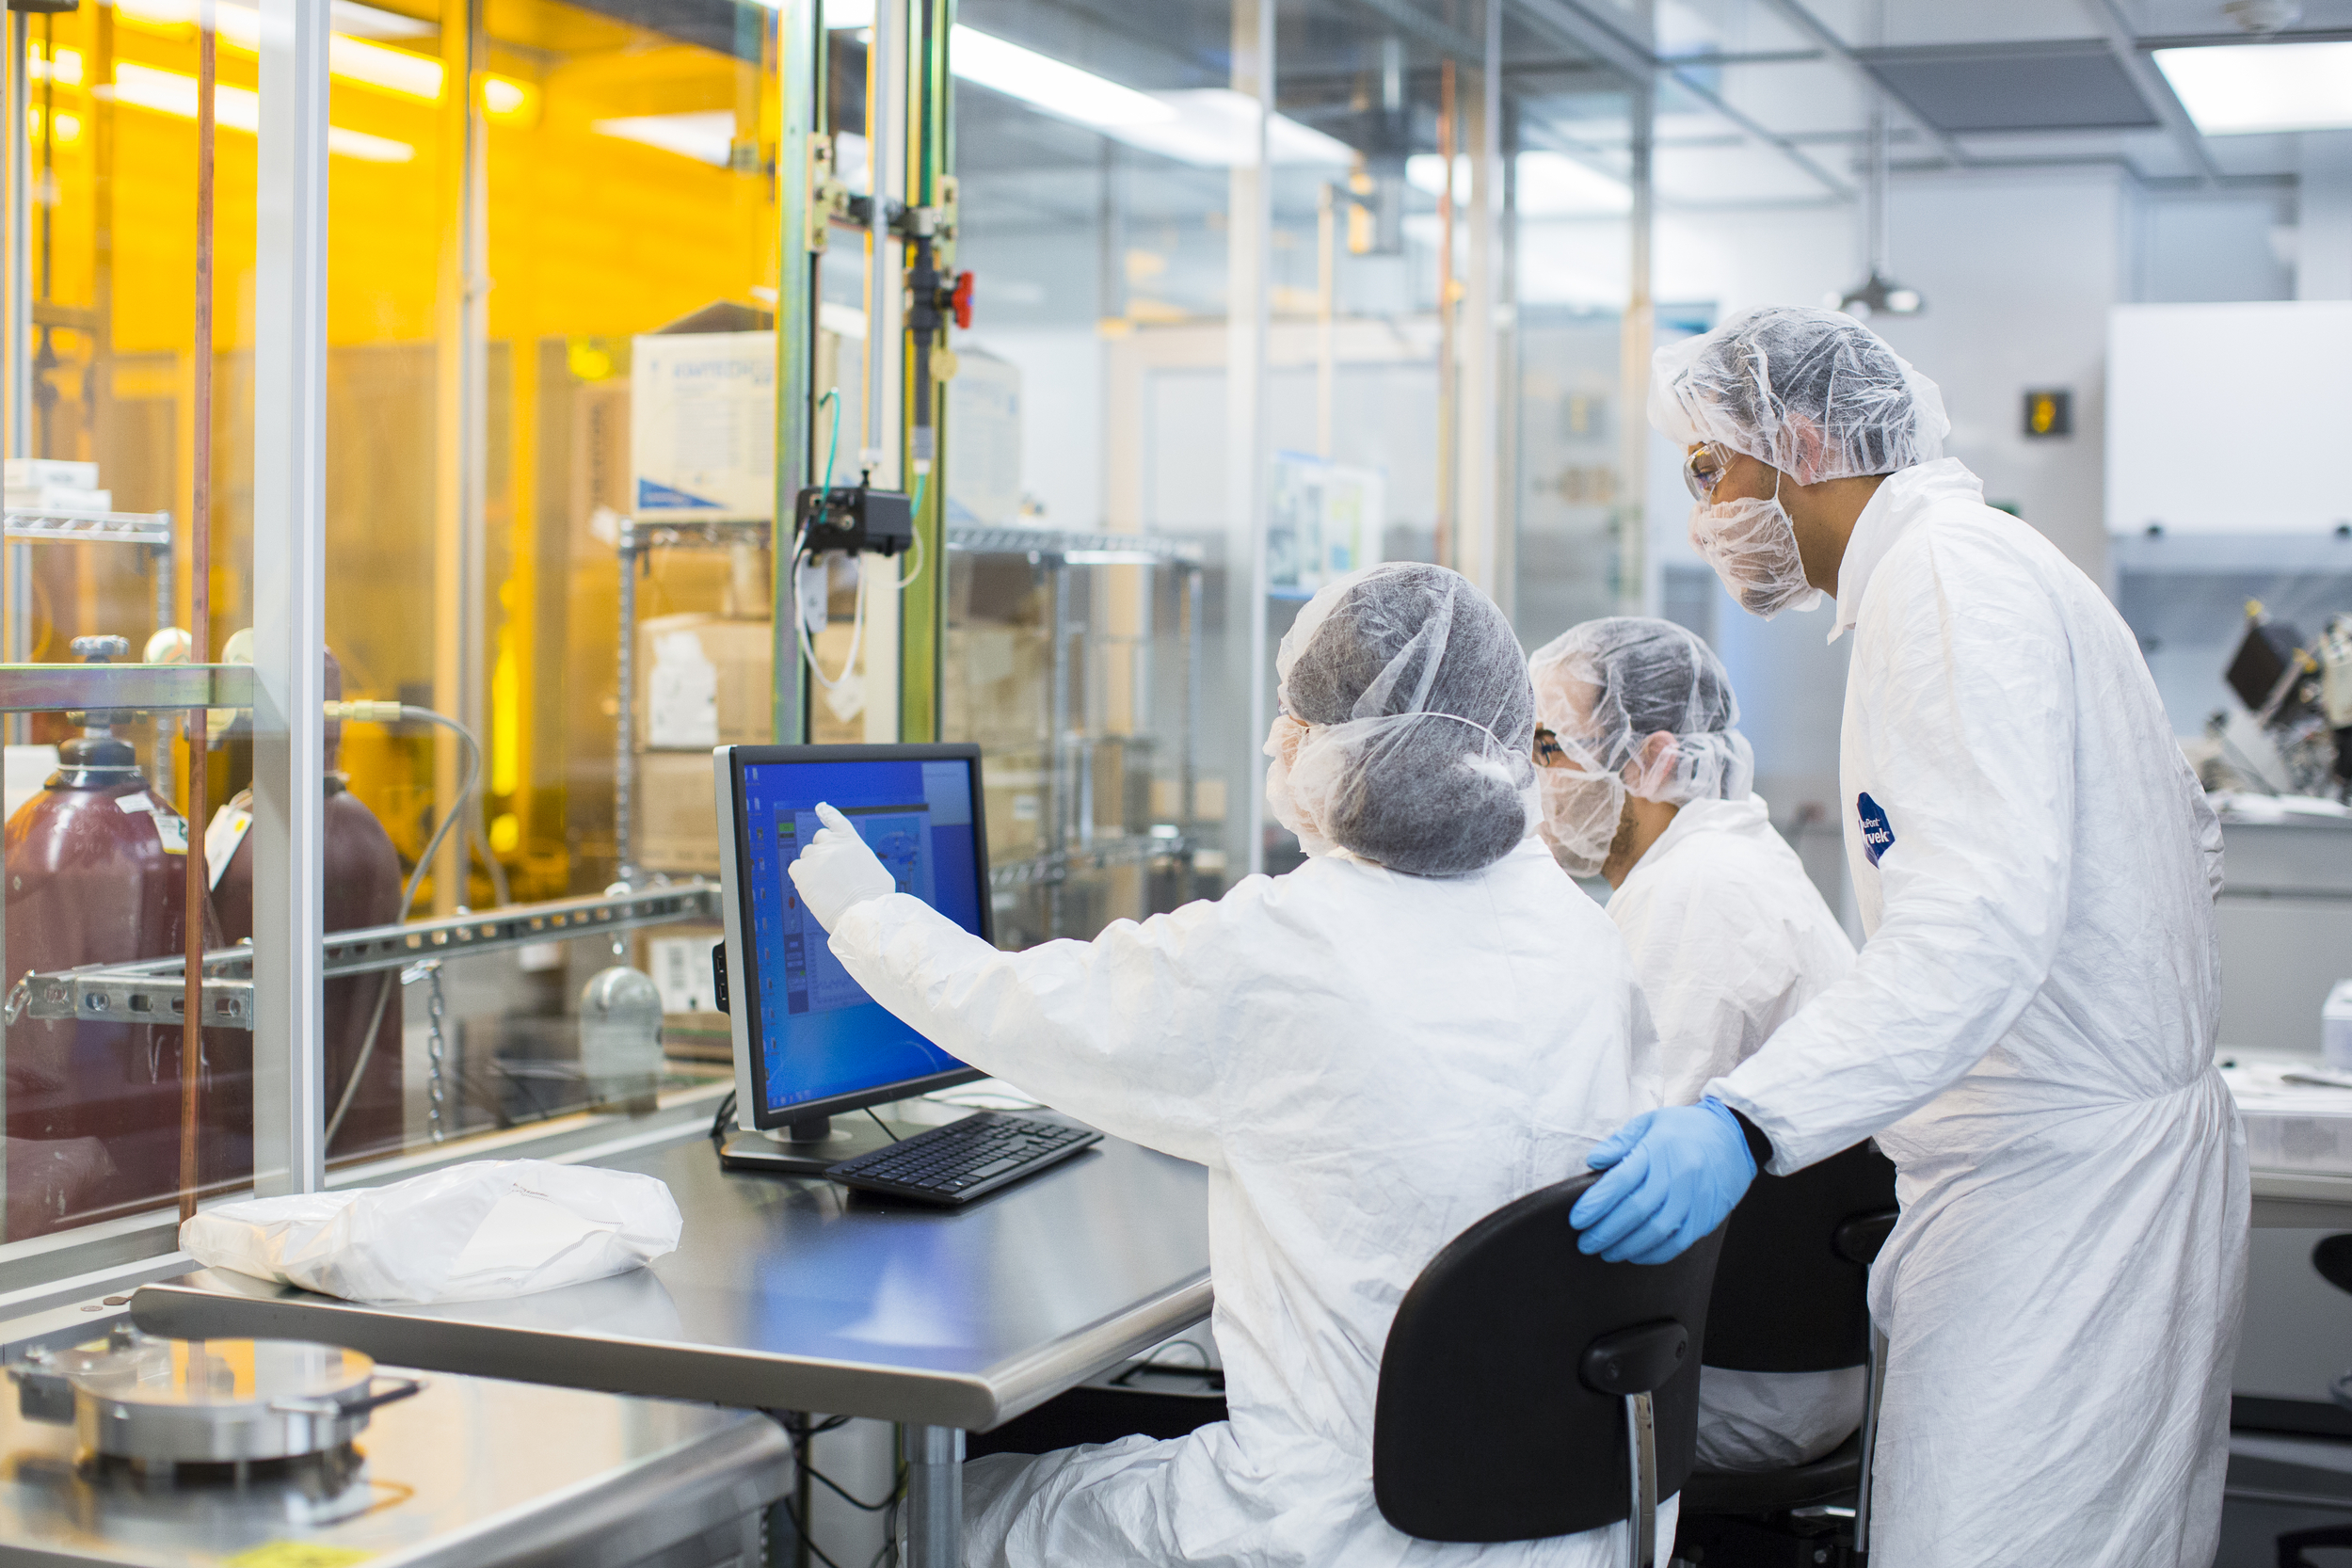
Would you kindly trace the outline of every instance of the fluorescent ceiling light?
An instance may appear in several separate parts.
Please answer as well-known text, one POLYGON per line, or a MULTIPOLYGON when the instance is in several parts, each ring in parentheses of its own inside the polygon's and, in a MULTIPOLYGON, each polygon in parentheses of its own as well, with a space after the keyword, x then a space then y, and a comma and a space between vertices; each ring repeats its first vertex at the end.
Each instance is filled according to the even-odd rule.
MULTIPOLYGON (((74 144, 79 140, 83 123, 77 114, 60 111, 56 118, 56 143, 63 145, 74 144)), ((26 110, 29 137, 37 143, 42 138, 42 112, 39 107, 26 110)))
MULTIPOLYGON (((413 37, 434 26, 346 0, 337 0, 332 13, 338 24, 350 23, 350 30, 329 35, 328 66, 333 78, 420 102, 439 102, 443 83, 443 64, 433 56, 386 46, 351 34, 363 32, 372 37, 413 37)), ((195 24, 198 0, 115 0, 119 17, 136 25, 169 31, 195 24)), ((222 43, 249 54, 258 53, 260 20, 257 8, 231 0, 221 0, 215 8, 216 31, 222 43)), ((485 77, 486 108, 492 117, 504 120, 527 118, 531 95, 528 86, 501 77, 485 77)))
POLYGON ((1159 99, 1038 53, 958 24, 952 30, 949 44, 949 59, 956 76, 1033 104, 1058 116, 1102 128, 1143 124, 1174 120, 1176 112, 1159 99))
POLYGON ((2352 42, 2306 42, 2175 48, 2153 51, 2154 60, 2201 133, 2213 136, 2352 128, 2352 42))
POLYGON ((600 134, 635 142, 714 167, 725 168, 728 163, 736 126, 733 111, 709 111, 600 120, 592 122, 591 129, 600 134))
MULTIPOLYGON (((1169 111, 1169 118, 1160 122, 1105 127, 1106 133, 1135 147, 1201 167, 1251 167, 1256 160, 1257 99, 1227 88, 1207 88, 1161 92, 1150 96, 1169 111)), ((1352 150, 1329 136, 1277 114, 1267 126, 1268 152, 1276 166, 1314 165, 1348 166, 1355 158, 1352 150)))
MULTIPOLYGON (((827 30, 861 29, 872 26, 874 8, 872 0, 824 0, 824 21, 827 30)), ((760 0, 764 4, 773 4, 773 0, 760 0)))
POLYGON ((30 45, 26 61, 27 75, 30 81, 54 81, 60 86, 78 86, 83 80, 84 56, 79 51, 67 48, 56 49, 54 59, 54 75, 52 61, 43 56, 41 44, 35 42, 30 45))
MULTIPOLYGON (((1516 154, 1516 209, 1523 217, 1540 218, 1624 215, 1631 210, 1631 192, 1623 181, 1554 151, 1539 150, 1516 154)), ((1406 174, 1408 184, 1434 197, 1443 195, 1445 167, 1441 156, 1423 152, 1407 158, 1406 174)), ((1465 155, 1456 155, 1455 194, 1458 202, 1467 202, 1472 191, 1472 161, 1465 155)))
MULTIPOLYGON (((191 120, 198 117, 198 83, 194 77, 125 61, 115 66, 115 102, 191 120)), ((332 153, 370 162, 408 163, 416 157, 412 145, 330 125, 328 147, 332 153)), ((258 93, 228 85, 216 85, 214 105, 218 127, 257 135, 260 120, 258 93)))

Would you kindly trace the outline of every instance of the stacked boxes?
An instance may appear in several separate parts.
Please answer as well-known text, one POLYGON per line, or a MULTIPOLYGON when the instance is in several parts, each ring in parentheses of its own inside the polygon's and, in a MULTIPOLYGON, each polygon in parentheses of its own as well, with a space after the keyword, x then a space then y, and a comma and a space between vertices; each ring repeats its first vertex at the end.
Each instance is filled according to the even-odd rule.
POLYGON ((634 857, 641 868, 715 876, 720 868, 712 751, 716 744, 762 744, 771 738, 773 626, 770 621, 729 619, 702 613, 648 618, 638 628, 635 657, 640 678, 636 735, 637 764, 634 857))

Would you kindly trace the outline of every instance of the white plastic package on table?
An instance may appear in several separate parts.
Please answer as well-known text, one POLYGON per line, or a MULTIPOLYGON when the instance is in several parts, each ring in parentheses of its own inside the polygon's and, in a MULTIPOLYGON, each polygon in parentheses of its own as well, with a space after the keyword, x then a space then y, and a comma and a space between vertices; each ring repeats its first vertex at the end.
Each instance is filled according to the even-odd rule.
POLYGON ((2247 1132, 2249 1165, 2256 1169, 2352 1177, 2352 1075, 2330 1067, 2315 1057, 2257 1056, 2231 1052, 2221 1070, 2236 1102, 2247 1132), (2290 1077, 2343 1078, 2344 1086, 2290 1080, 2290 1077))
POLYGON ((349 1300, 408 1304, 481 1300, 524 1295, 614 1275, 642 1266, 676 1249, 682 1228, 680 1212, 665 1183, 647 1175, 534 1160, 472 1161, 387 1186, 229 1203, 204 1210, 181 1225, 180 1247, 200 1262, 349 1300))

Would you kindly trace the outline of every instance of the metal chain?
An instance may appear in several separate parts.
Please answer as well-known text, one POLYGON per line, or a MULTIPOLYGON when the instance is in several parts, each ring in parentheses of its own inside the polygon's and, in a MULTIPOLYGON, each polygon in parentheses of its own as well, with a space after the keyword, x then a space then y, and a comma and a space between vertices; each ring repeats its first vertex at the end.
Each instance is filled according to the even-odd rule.
POLYGON ((441 960, 424 960, 408 967, 400 973, 400 984, 404 988, 421 979, 428 981, 428 1133, 431 1144, 440 1144, 446 1140, 444 1071, 445 1043, 443 1032, 444 1000, 440 980, 441 960))

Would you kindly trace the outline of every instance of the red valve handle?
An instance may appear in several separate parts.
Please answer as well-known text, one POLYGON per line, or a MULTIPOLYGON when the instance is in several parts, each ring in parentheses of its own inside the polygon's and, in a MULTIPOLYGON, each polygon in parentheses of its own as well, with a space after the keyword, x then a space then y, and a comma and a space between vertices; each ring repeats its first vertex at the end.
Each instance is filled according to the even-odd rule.
POLYGON ((960 329, 970 329, 974 284, 974 275, 969 270, 958 274, 951 295, 951 308, 955 325, 960 329))

